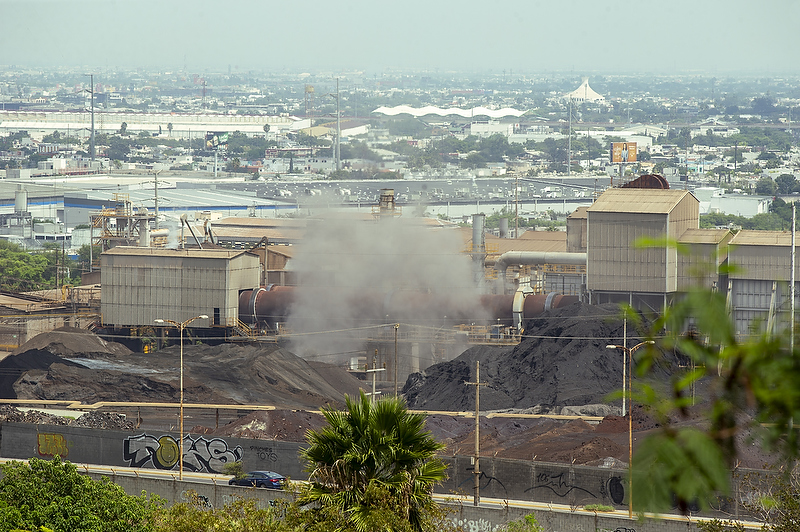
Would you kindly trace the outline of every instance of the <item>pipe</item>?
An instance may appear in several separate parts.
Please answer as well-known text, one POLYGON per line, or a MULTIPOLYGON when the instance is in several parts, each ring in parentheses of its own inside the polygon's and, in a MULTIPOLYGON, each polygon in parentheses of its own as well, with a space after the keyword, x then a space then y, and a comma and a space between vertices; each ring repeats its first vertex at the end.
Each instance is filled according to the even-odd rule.
MULTIPOLYGON (((578 297, 552 293, 547 295, 539 294, 462 296, 458 294, 441 294, 413 291, 397 291, 387 294, 375 292, 353 294, 349 293, 339 295, 354 320, 389 322, 407 321, 411 322, 444 320, 449 323, 501 322, 521 328, 525 320, 539 315, 547 310, 563 307, 578 301, 578 297)), ((239 316, 242 321, 253 323, 262 322, 273 324, 286 319, 296 298, 296 291, 293 287, 271 286, 242 291, 239 296, 239 316)))
POLYGON ((187 227, 197 244, 200 249, 203 249, 202 245, 200 241, 189 223, 186 214, 183 214, 180 218, 183 226, 187 227))
POLYGON ((587 253, 551 252, 527 252, 509 251, 501 255, 496 261, 494 266, 503 282, 503 289, 505 286, 506 270, 511 264, 522 265, 549 264, 567 264, 581 266, 586 266, 587 260, 587 253))

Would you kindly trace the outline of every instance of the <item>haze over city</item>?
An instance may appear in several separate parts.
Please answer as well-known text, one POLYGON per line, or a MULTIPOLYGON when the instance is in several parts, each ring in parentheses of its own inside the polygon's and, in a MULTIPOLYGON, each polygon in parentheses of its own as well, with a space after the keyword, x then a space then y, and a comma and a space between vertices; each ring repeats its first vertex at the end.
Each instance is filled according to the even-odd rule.
POLYGON ((204 0, 159 2, 152 0, 100 1, 0 0, 0 64, 22 67, 169 68, 194 71, 325 70, 359 69, 377 73, 393 69, 515 72, 560 71, 639 73, 703 72, 707 74, 741 72, 768 74, 795 72, 800 36, 792 25, 800 18, 800 3, 789 0, 767 0, 756 5, 742 0, 692 2, 688 0, 657 2, 638 0, 582 1, 503 0, 495 3, 410 0, 402 3, 351 2, 269 2, 246 0, 223 3, 204 0))

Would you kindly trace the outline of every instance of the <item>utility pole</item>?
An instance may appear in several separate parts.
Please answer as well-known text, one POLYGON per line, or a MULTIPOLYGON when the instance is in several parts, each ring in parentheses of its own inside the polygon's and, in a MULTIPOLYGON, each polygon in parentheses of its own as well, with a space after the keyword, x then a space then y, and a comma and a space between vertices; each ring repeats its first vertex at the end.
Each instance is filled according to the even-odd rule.
POLYGON ((91 121, 90 144, 90 158, 93 163, 95 159, 95 133, 94 110, 94 93, 93 74, 88 74, 90 77, 90 87, 88 91, 90 94, 90 105, 91 121))
POLYGON ((480 494, 479 481, 481 472, 479 463, 480 453, 479 426, 479 417, 480 413, 479 398, 479 394, 480 386, 488 384, 480 382, 479 361, 476 361, 476 382, 471 382, 465 381, 465 385, 474 385, 476 388, 476 397, 475 404, 476 408, 475 413, 475 453, 473 458, 474 464, 474 494, 473 505, 477 507, 480 502, 480 494))
POLYGON ((792 270, 791 275, 792 281, 792 285, 789 291, 792 303, 792 310, 789 325, 789 354, 794 355, 794 303, 795 289, 794 284, 795 280, 794 276, 795 258, 795 229, 796 211, 795 206, 796 204, 793 200, 792 205, 792 270))
POLYGON ((397 339, 398 335, 399 323, 396 323, 393 328, 394 328, 394 397, 397 398, 398 396, 398 374, 397 339))
POLYGON ((569 116, 568 127, 569 127, 568 134, 568 149, 567 172, 568 176, 571 175, 571 141, 572 119, 572 99, 570 96, 568 108, 569 112, 569 116))
POLYGON ((154 189, 155 195, 154 199, 155 205, 155 229, 158 230, 159 228, 159 208, 158 185, 158 173, 162 170, 155 171, 154 189))
POLYGON ((341 126, 340 101, 339 84, 339 80, 337 77, 336 84, 336 94, 337 124, 336 147, 335 145, 336 152, 335 156, 336 166, 336 170, 337 172, 341 170, 340 137, 341 139, 341 126))
POLYGON ((385 368, 377 368, 377 363, 378 349, 375 349, 375 353, 373 359, 372 369, 367 369, 365 373, 372 373, 372 391, 370 395, 372 404, 375 402, 375 398, 378 392, 376 392, 376 375, 378 371, 385 371, 385 368))
POLYGON ((517 239, 519 238, 519 234, 518 229, 519 228, 518 221, 519 196, 519 178, 518 173, 515 178, 515 231, 514 238, 517 239))

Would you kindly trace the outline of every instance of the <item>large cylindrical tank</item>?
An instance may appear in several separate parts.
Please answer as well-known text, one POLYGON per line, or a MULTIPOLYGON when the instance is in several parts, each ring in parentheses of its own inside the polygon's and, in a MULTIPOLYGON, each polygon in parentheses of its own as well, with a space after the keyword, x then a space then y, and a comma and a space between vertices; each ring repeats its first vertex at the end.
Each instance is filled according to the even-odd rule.
POLYGON ((15 192, 15 213, 23 213, 28 211, 28 195, 26 190, 20 185, 18 189, 15 192))
POLYGON ((499 238, 508 238, 509 226, 509 218, 500 218, 499 223, 499 238))
MULTIPOLYGON (((349 315, 358 320, 386 322, 403 321, 407 322, 460 323, 500 322, 510 326, 513 322, 513 295, 470 295, 431 293, 408 290, 385 293, 367 292, 356 294, 349 293, 341 295, 342 305, 347 307, 349 315)), ((247 323, 264 322, 271 326, 286 319, 296 298, 296 291, 293 287, 272 286, 240 292, 239 300, 239 318, 247 323)), ((551 293, 530 295, 525 298, 523 312, 525 319, 537 316, 547 310, 563 307, 578 301, 578 297, 551 293)))
POLYGON ((485 214, 473 214, 472 248, 474 253, 481 253, 485 251, 485 214))

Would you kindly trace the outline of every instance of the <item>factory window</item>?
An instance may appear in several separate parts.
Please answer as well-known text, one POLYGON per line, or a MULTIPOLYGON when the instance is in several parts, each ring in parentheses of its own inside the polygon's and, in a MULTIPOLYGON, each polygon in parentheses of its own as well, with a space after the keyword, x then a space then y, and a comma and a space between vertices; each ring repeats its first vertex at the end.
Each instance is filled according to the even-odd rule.
POLYGON ((214 325, 220 325, 220 308, 214 308, 214 312, 213 316, 214 322, 213 320, 214 325))

